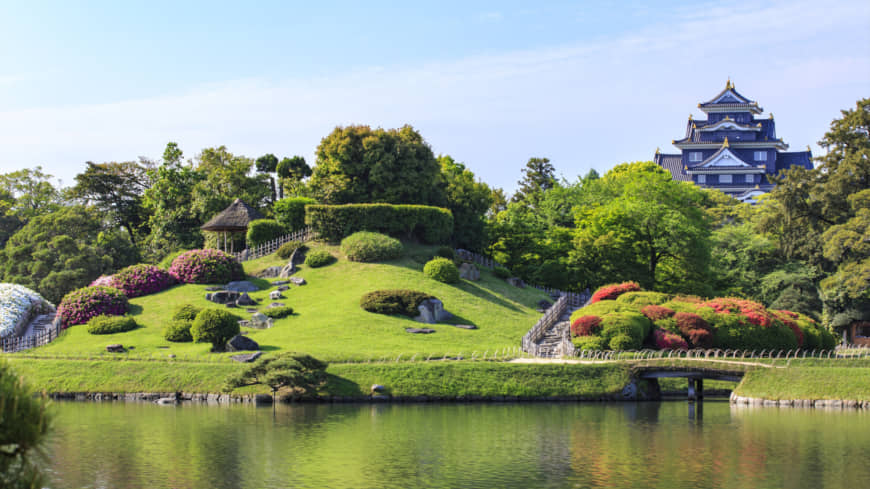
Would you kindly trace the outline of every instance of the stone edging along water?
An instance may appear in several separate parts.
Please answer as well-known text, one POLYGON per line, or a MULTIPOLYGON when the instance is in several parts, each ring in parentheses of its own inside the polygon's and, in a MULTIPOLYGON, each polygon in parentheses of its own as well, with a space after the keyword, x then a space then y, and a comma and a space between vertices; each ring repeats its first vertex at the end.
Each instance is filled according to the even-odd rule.
POLYGON ((814 400, 802 399, 772 400, 760 398, 746 397, 739 396, 732 393, 730 397, 730 403, 738 405, 764 406, 783 407, 815 408, 838 409, 870 409, 870 400, 832 400, 828 399, 814 400))

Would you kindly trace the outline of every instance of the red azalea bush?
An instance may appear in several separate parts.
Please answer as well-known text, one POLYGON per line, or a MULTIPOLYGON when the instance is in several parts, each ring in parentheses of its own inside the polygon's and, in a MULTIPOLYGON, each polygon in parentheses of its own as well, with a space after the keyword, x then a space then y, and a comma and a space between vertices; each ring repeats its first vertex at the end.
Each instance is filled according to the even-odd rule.
POLYGON ((127 312, 129 305, 127 297, 120 290, 110 287, 97 286, 81 288, 73 291, 64 296, 57 310, 64 326, 68 326, 87 323, 91 318, 102 315, 113 316, 122 315, 127 312))
POLYGON ((173 277, 165 270, 153 265, 140 264, 127 267, 116 273, 112 278, 112 282, 114 287, 122 291, 128 298, 132 298, 151 294, 162 291, 172 285, 174 281, 173 277))
POLYGON ((207 249, 195 249, 183 253, 174 259, 169 269, 169 274, 176 280, 183 283, 223 283, 244 278, 244 272, 240 263, 231 256, 219 250, 207 249))
POLYGON ((675 311, 667 307, 662 306, 658 305, 648 305, 641 310, 641 313, 652 321, 655 321, 667 318, 675 315, 675 311))
POLYGON ((803 346, 804 342, 804 334, 796 320, 800 316, 794 312, 779 310, 781 311, 772 311, 773 315, 789 328, 794 334, 799 348, 803 346))
POLYGON ((602 300, 614 300, 622 294, 628 292, 637 291, 641 291, 640 286, 635 282, 623 282, 625 283, 605 285, 595 291, 591 298, 590 303, 595 303, 602 300))
POLYGON ((673 316, 680 332, 688 341, 691 346, 698 348, 709 348, 713 346, 714 337, 710 325, 700 316, 696 314, 684 312, 678 312, 673 316))
POLYGON ((716 298, 699 305, 706 307, 711 307, 716 313, 723 314, 734 313, 743 315, 751 323, 758 326, 766 327, 770 327, 776 318, 761 304, 750 300, 735 298, 716 298))
POLYGON ((658 349, 669 349, 673 350, 688 349, 688 345, 685 340, 678 335, 662 329, 656 328, 653 332, 653 339, 655 344, 658 349))
POLYGON ((576 319, 571 323, 571 330, 574 336, 589 336, 597 333, 601 328, 601 318, 593 315, 586 315, 588 316, 583 316, 576 319))

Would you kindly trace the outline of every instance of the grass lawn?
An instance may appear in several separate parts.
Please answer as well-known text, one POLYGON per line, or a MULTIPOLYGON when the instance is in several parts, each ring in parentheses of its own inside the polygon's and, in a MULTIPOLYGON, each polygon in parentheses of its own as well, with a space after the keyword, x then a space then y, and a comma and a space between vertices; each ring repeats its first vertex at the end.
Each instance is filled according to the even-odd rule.
MULTIPOLYGON (((314 242, 311 249, 327 249, 339 260, 322 268, 311 268, 301 265, 295 276, 304 278, 309 284, 290 288, 279 301, 295 309, 293 316, 275 321, 273 328, 266 330, 242 329, 266 351, 302 351, 329 362, 360 361, 371 359, 452 354, 470 356, 475 350, 479 354, 518 347, 521 338, 542 315, 534 310, 537 301, 548 296, 534 288, 517 289, 482 268, 480 281, 445 284, 423 277, 421 256, 431 255, 436 248, 416 245, 406 245, 406 257, 386 263, 357 263, 346 260, 337 247, 314 242), (437 333, 425 335, 405 333, 405 327, 424 327, 410 318, 380 315, 367 312, 359 307, 360 296, 372 290, 401 288, 421 290, 442 300, 446 309, 456 315, 451 324, 474 324, 478 330, 465 330, 446 324, 431 325, 437 333)), ((140 325, 136 330, 112 335, 90 335, 82 325, 70 327, 60 338, 48 345, 12 356, 37 356, 47 358, 76 358, 97 359, 121 356, 130 359, 169 359, 172 354, 179 360, 203 362, 230 362, 227 354, 211 354, 209 344, 171 343, 163 339, 163 328, 178 305, 189 303, 202 307, 219 307, 205 300, 205 285, 179 285, 160 293, 131 300, 131 313, 140 325), (119 343, 133 350, 124 354, 105 353, 105 345, 119 343)), ((267 267, 286 263, 274 255, 244 263, 245 272, 253 275, 267 267)), ((268 297, 272 280, 252 279, 264 289, 249 295, 260 301, 258 309, 262 310, 272 302, 268 297)), ((244 309, 230 309, 242 318, 251 317, 244 309)))
POLYGON ((805 399, 810 400, 832 399, 837 400, 870 400, 870 367, 842 367, 833 366, 799 367, 760 369, 749 371, 734 392, 739 396, 761 398, 771 400, 805 399))

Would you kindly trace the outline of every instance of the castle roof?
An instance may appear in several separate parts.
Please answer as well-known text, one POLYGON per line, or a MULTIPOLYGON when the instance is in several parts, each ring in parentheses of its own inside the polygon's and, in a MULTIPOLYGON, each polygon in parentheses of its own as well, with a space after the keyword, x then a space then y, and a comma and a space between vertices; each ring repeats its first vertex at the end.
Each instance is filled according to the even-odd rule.
POLYGON ((654 162, 667 170, 671 173, 673 180, 682 181, 692 181, 691 177, 682 171, 682 156, 679 154, 669 154, 655 153, 654 162))
POLYGON ((758 114, 764 111, 755 101, 751 100, 737 92, 734 86, 729 79, 726 84, 725 88, 710 100, 698 104, 698 107, 705 112, 740 112, 749 111, 758 114))

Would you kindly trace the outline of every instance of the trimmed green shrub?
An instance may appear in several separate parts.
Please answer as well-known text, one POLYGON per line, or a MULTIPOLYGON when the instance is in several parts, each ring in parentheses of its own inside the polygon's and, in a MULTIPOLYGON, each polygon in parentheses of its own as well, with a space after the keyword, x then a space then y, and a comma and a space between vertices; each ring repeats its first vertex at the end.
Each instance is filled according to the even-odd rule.
POLYGON ((650 333, 653 327, 650 321, 643 315, 635 312, 617 312, 603 316, 601 323, 601 336, 609 343, 612 338, 623 334, 627 335, 640 346, 650 333))
POLYGON ((361 204, 348 204, 344 205, 309 205, 305 207, 305 221, 320 237, 332 242, 336 242, 357 231, 369 231, 378 232, 401 238, 417 238, 426 243, 437 244, 448 242, 453 232, 453 215, 448 209, 419 205, 361 204))
POLYGON ((294 312, 292 307, 288 306, 282 306, 280 307, 269 308, 261 312, 266 316, 274 319, 278 319, 286 317, 290 315, 294 312))
POLYGON ((169 323, 164 329, 164 337, 167 341, 174 342, 189 342, 193 341, 191 330, 193 321, 191 320, 176 319, 169 323))
POLYGON ((395 290, 379 290, 367 293, 361 298, 360 305, 365 311, 382 314, 397 314, 415 318, 419 313, 418 306, 425 300, 433 297, 425 292, 403 289, 395 290))
POLYGON ((575 348, 576 349, 582 351, 598 351, 605 350, 605 343, 602 337, 596 336, 581 336, 572 338, 572 342, 575 348))
POLYGON ((273 213, 277 221, 288 230, 293 231, 301 229, 305 226, 305 206, 308 205, 316 204, 316 200, 305 197, 289 197, 277 201, 273 206, 273 213))
POLYGON ((320 267, 325 266, 332 263, 335 259, 328 251, 324 250, 315 250, 308 253, 304 263, 308 266, 312 268, 316 268, 320 267))
POLYGON ((588 315, 598 316, 601 317, 614 312, 637 312, 633 306, 628 304, 620 303, 616 301, 603 301, 594 303, 573 312, 569 318, 572 324, 577 318, 588 315))
POLYGON ((457 267, 451 260, 441 257, 437 257, 425 264, 423 271, 424 275, 429 278, 445 283, 457 283, 460 279, 459 272, 457 267))
POLYGON ((493 270, 493 274, 497 277, 502 279, 506 279, 510 277, 511 277, 511 273, 507 268, 499 266, 496 266, 493 270))
POLYGON ((658 305, 666 302, 672 297, 668 294, 658 292, 642 291, 636 291, 632 292, 627 292, 618 296, 616 301, 641 307, 651 305, 658 305))
POLYGON ((437 249, 436 256, 446 258, 452 260, 456 260, 456 255, 455 251, 452 247, 446 246, 441 246, 437 249))
POLYGON ((285 235, 288 231, 278 221, 270 219, 258 219, 249 223, 246 237, 247 247, 252 248, 285 235))
POLYGON ((636 350, 640 348, 642 344, 642 342, 631 336, 626 334, 619 334, 610 339, 608 345, 611 350, 636 350))
POLYGON ((362 231, 353 234, 345 238, 341 242, 341 251, 346 255, 349 260, 359 262, 374 262, 392 260, 401 257, 403 252, 403 247, 400 241, 386 235, 372 232, 362 231))
POLYGON ((276 252, 279 258, 284 259, 289 259, 295 250, 299 249, 301 251, 306 251, 307 247, 302 243, 298 241, 290 241, 280 246, 276 252))
POLYGON ((132 317, 128 316, 114 316, 100 315, 90 319, 87 324, 87 331, 91 334, 97 335, 106 334, 112 334, 124 332, 135 329, 138 325, 132 317))
POLYGON ((240 328, 238 322, 238 318, 232 314, 224 310, 211 308, 200 311, 195 318, 191 327, 191 335, 194 342, 208 342, 212 343, 212 351, 224 351, 227 341, 240 332, 240 328))
POLYGON ((195 306, 191 304, 184 304, 176 307, 172 316, 172 320, 176 320, 193 321, 202 308, 195 306))

